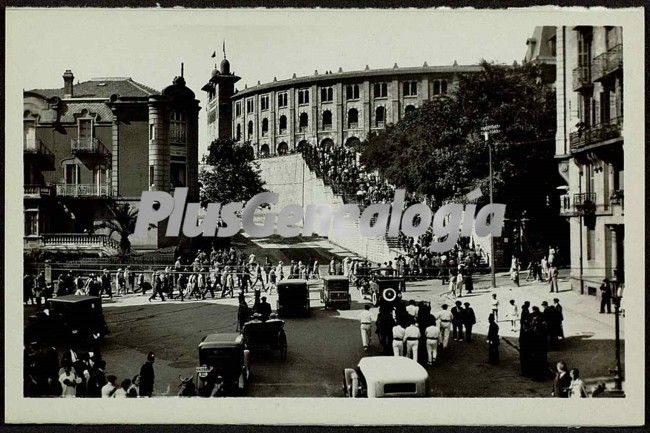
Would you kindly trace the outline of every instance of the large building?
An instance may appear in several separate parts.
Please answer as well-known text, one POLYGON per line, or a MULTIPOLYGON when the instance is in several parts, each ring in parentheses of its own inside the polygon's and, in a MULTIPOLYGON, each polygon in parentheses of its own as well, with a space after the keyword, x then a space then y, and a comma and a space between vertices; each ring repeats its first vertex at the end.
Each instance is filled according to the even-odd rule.
POLYGON ((452 91, 463 73, 477 72, 481 69, 479 65, 463 66, 455 64, 447 66, 428 66, 399 68, 396 63, 393 68, 373 70, 367 67, 362 71, 344 72, 339 68, 338 72, 326 71, 320 75, 317 71, 311 76, 278 80, 237 91, 233 86, 240 78, 230 73, 230 63, 224 59, 221 64, 221 70, 215 69, 209 81, 202 89, 208 93, 208 137, 210 141, 220 137, 250 143, 258 156, 281 155, 296 149, 302 141, 333 145, 350 144, 364 140, 370 132, 382 130, 387 124, 396 123, 408 112, 420 106, 427 100, 452 91), (225 103, 229 98, 231 106, 225 103))
POLYGON ((560 172, 566 183, 560 187, 567 191, 562 197, 562 213, 570 222, 571 277, 572 287, 581 293, 596 295, 603 278, 609 278, 624 283, 624 205, 623 200, 624 180, 623 87, 622 27, 577 27, 558 27, 556 38, 557 54, 557 104, 558 120, 556 142, 556 154, 560 172))
MULTIPOLYGON (((24 200, 26 249, 85 249, 94 253, 115 246, 114 240, 97 228, 108 217, 107 205, 114 200, 129 202, 136 206, 142 192, 148 190, 172 191, 175 187, 188 186, 190 198, 198 199, 198 120, 199 104, 181 76, 174 79, 172 84, 160 92, 126 77, 97 78, 75 84, 73 73, 68 69, 63 75, 63 87, 56 89, 35 89, 24 92, 24 200)), ((175 241, 166 238, 156 230, 151 230, 148 236, 142 239, 131 238, 135 248, 156 248, 175 241)))

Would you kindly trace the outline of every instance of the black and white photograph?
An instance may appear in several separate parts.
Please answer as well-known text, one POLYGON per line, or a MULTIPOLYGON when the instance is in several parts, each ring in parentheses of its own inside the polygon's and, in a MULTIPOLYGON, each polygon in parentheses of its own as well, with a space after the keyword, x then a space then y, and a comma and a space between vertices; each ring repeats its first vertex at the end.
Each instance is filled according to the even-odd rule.
POLYGON ((643 70, 643 9, 391 10, 243 9, 213 10, 8 8, 7 13, 6 138, 5 387, 7 422, 137 422, 339 424, 475 424, 629 425, 643 422, 645 296, 643 70), (110 416, 100 408, 127 408, 110 416))

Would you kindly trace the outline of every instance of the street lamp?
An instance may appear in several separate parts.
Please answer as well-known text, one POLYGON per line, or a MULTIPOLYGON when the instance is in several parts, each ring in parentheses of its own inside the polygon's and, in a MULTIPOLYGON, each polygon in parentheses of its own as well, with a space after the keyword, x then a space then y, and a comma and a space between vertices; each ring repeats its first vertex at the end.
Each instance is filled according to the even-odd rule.
MULTIPOLYGON (((482 127, 481 130, 484 136, 485 141, 488 146, 489 154, 489 186, 490 204, 493 204, 493 175, 492 152, 492 146, 489 139, 491 134, 498 133, 500 130, 498 125, 488 125, 482 127)), ((495 264, 494 237, 491 233, 490 238, 490 255, 491 277, 491 284, 492 288, 496 288, 495 264)))
POLYGON ((609 370, 614 374, 615 390, 621 391, 622 389, 623 373, 621 361, 620 344, 620 306, 622 295, 616 286, 616 291, 613 297, 615 321, 615 348, 616 364, 615 368, 609 370))

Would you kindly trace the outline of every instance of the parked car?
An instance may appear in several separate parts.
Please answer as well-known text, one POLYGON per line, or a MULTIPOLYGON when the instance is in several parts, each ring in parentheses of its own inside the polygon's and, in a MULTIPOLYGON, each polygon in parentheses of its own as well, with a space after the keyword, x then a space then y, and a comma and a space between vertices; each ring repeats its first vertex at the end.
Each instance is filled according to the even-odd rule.
POLYGON ((373 357, 365 357, 360 360, 356 368, 345 368, 343 380, 344 396, 351 397, 383 398, 388 397, 426 397, 429 393, 429 381, 427 371, 417 362, 409 358, 400 356, 375 356, 373 357))
POLYGON ((253 353, 260 351, 279 351, 281 360, 285 361, 287 354, 287 337, 284 328, 284 321, 276 319, 271 319, 263 322, 251 322, 245 323, 242 332, 245 347, 253 353))
POLYGON ((79 295, 66 295, 47 300, 47 306, 46 310, 29 317, 25 331, 25 339, 30 341, 63 342, 77 347, 96 343, 109 333, 103 314, 101 298, 93 296, 79 295))
POLYGON ((277 290, 278 296, 276 309, 278 317, 295 316, 308 316, 311 314, 310 307, 308 281, 300 279, 286 279, 280 281, 277 285, 277 290))
POLYGON ((221 334, 210 334, 203 338, 198 347, 199 355, 199 365, 196 369, 196 384, 198 395, 203 396, 244 394, 250 377, 250 369, 249 364, 250 352, 245 348, 243 335, 238 333, 223 333, 221 334), (216 385, 223 389, 215 390, 216 385))
POLYGON ((320 292, 320 298, 326 308, 340 306, 344 309, 351 309, 351 296, 349 292, 349 279, 344 276, 322 276, 323 286, 320 292))
POLYGON ((381 302, 391 303, 400 302, 405 285, 405 279, 401 277, 385 276, 380 274, 381 269, 374 269, 367 283, 362 286, 362 293, 363 297, 370 300, 373 306, 377 307, 381 302))

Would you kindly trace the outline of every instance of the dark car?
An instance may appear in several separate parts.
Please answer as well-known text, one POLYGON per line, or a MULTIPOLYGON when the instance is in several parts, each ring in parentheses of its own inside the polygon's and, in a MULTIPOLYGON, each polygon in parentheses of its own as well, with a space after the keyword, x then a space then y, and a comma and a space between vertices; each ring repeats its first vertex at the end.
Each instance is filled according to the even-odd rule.
POLYGON ((198 347, 199 353, 199 362, 200 366, 196 368, 196 380, 198 395, 207 397, 214 395, 233 395, 245 393, 250 376, 249 359, 249 351, 245 348, 243 335, 236 333, 224 333, 222 334, 210 334, 203 338, 198 347))
POLYGON ((320 298, 326 308, 340 306, 344 309, 351 309, 351 297, 349 290, 350 283, 348 278, 344 276, 322 276, 323 286, 320 292, 320 298))
POLYGON ((281 360, 285 361, 287 354, 287 337, 284 328, 284 321, 276 319, 271 319, 266 321, 255 321, 247 322, 243 327, 242 332, 246 349, 250 350, 254 354, 263 351, 279 351, 281 360))
POLYGON ((277 285, 278 298, 277 301, 276 309, 278 317, 297 316, 308 316, 311 314, 310 307, 308 281, 299 279, 287 279, 280 281, 277 285))
POLYGON ((364 297, 370 299, 372 304, 376 307, 383 302, 392 303, 401 301, 402 293, 404 291, 405 283, 405 279, 401 277, 381 275, 381 271, 385 269, 379 268, 375 268, 370 271, 369 281, 365 284, 362 292, 364 297))
POLYGON ((87 344, 91 344, 101 339, 109 332, 103 314, 101 298, 92 296, 80 295, 66 295, 47 300, 47 313, 42 312, 29 317, 27 326, 25 330, 25 338, 30 341, 67 342, 77 346, 87 344))

